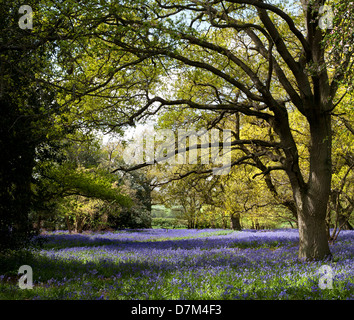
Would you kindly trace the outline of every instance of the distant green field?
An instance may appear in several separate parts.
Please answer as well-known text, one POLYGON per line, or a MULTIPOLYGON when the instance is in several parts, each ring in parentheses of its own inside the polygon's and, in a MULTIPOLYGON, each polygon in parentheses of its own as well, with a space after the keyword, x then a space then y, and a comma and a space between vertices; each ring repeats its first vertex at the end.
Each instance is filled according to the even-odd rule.
POLYGON ((163 205, 153 205, 151 209, 151 214, 152 218, 178 218, 178 214, 180 211, 180 209, 178 207, 168 208, 163 205))

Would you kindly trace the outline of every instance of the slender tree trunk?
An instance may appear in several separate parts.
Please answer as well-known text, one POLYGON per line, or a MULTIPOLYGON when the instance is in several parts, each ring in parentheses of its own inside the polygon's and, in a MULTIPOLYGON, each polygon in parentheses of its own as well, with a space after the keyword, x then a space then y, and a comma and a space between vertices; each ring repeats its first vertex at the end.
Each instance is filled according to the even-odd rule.
POLYGON ((69 218, 66 214, 65 217, 65 219, 69 233, 71 234, 72 232, 71 224, 70 223, 69 218))

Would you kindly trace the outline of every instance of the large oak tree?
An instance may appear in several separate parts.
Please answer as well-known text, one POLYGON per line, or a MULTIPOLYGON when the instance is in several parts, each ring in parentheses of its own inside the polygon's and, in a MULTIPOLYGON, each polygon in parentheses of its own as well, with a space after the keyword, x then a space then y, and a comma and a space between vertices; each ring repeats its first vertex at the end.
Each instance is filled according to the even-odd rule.
POLYGON ((175 1, 144 1, 132 4, 127 3, 112 5, 104 23, 107 28, 107 34, 99 39, 113 50, 121 50, 141 59, 132 72, 141 66, 141 71, 146 77, 146 85, 140 87, 141 96, 139 100, 141 107, 126 116, 126 123, 152 115, 163 107, 186 107, 196 110, 207 110, 214 114, 216 119, 238 113, 252 117, 264 125, 268 125, 272 133, 262 139, 244 139, 240 136, 235 136, 232 145, 248 146, 245 157, 234 160, 233 164, 256 162, 265 177, 271 180, 271 173, 275 170, 285 170, 291 186, 298 219, 300 241, 298 258, 308 260, 325 259, 331 255, 327 239, 325 219, 331 187, 332 168, 331 163, 332 144, 331 117, 338 100, 337 91, 342 82, 350 72, 352 64, 352 46, 342 43, 343 47, 335 50, 335 59, 329 52, 325 40, 331 16, 324 16, 323 10, 324 0, 313 1, 301 0, 301 7, 287 7, 276 1, 248 0, 203 1, 195 0, 175 1), (308 174, 301 168, 298 147, 293 135, 293 128, 289 121, 289 114, 294 107, 306 118, 310 138, 308 174), (156 86, 162 75, 171 77, 186 85, 183 90, 176 89, 165 95, 156 86))

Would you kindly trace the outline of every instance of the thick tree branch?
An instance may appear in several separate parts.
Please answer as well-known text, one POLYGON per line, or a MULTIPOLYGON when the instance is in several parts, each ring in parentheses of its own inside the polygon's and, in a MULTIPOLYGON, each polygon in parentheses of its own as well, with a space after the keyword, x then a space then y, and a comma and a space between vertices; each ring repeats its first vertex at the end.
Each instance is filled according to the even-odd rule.
MULTIPOLYGON (((249 105, 245 103, 214 104, 200 104, 187 99, 169 100, 159 97, 154 97, 148 101, 147 105, 151 105, 156 102, 158 102, 162 105, 167 106, 188 105, 188 106, 196 109, 205 110, 221 111, 240 112, 251 116, 255 116, 259 118, 263 119, 270 122, 273 117, 271 114, 254 110, 253 111, 254 105, 249 105)), ((143 108, 146 109, 146 106, 143 108)))
POLYGON ((300 92, 307 98, 312 97, 312 93, 311 86, 307 77, 304 72, 299 63, 295 61, 285 44, 283 39, 279 32, 264 9, 258 9, 260 19, 261 19, 273 40, 273 41, 277 48, 277 50, 289 68, 292 72, 297 81, 300 92))
POLYGON ((242 4, 248 4, 256 7, 262 9, 268 10, 273 12, 279 16, 288 24, 289 28, 292 32, 300 41, 306 53, 310 55, 310 47, 308 42, 300 30, 297 29, 292 18, 282 10, 279 8, 271 4, 263 2, 264 1, 250 0, 227 0, 228 2, 242 4))

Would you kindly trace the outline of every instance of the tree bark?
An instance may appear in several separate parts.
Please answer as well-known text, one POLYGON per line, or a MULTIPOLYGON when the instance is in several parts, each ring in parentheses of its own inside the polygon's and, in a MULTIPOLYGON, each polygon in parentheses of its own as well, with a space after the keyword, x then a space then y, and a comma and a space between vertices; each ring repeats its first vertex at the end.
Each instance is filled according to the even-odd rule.
POLYGON ((65 217, 65 219, 69 233, 71 234, 72 232, 71 224, 70 223, 69 218, 66 214, 65 217))
POLYGON ((298 259, 306 261, 322 260, 331 259, 331 253, 329 247, 325 220, 322 215, 321 215, 311 210, 317 208, 312 208, 312 204, 308 203, 303 205, 303 209, 298 211, 299 240, 299 248, 298 259))
POLYGON ((231 228, 234 230, 241 230, 240 215, 238 214, 232 214, 231 217, 231 228))
POLYGON ((331 165, 331 146, 332 142, 331 131, 331 119, 329 113, 318 113, 313 116, 308 118, 310 125, 311 140, 310 149, 310 171, 308 183, 302 188, 295 193, 298 215, 299 237, 299 259, 309 261, 331 259, 331 254, 328 242, 326 223, 327 206, 329 199, 331 188, 331 165))

